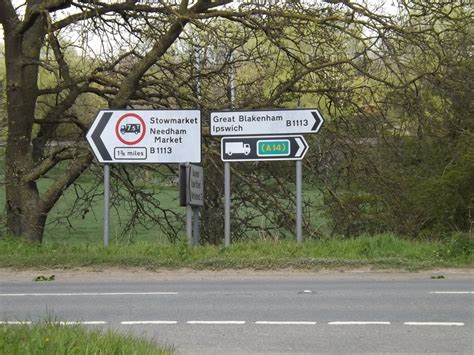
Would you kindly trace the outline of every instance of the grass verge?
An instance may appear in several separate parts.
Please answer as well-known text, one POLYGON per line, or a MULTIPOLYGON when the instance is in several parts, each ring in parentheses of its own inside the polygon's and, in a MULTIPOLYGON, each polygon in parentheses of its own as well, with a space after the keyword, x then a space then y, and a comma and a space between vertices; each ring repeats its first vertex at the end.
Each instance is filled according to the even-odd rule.
POLYGON ((463 234, 455 235, 445 242, 425 242, 402 239, 390 234, 373 236, 363 236, 356 239, 327 239, 305 242, 302 246, 290 241, 237 243, 228 248, 212 246, 189 247, 186 243, 170 244, 140 243, 127 245, 113 244, 107 248, 97 245, 77 245, 55 244, 37 245, 9 239, 0 239, 0 267, 25 268, 57 268, 88 267, 144 267, 148 269, 168 268, 166 269, 185 268, 218 270, 225 269, 253 269, 266 270, 287 268, 310 269, 369 266, 374 268, 423 269, 438 267, 474 267, 473 248, 473 238, 463 234))
POLYGON ((110 331, 99 331, 89 330, 82 326, 78 325, 69 325, 65 326, 48 322, 31 325, 24 324, 16 325, 0 325, 0 354, 96 354, 138 354, 142 355, 155 354, 172 354, 173 352, 171 348, 160 347, 144 339, 132 337, 131 335, 123 335, 110 331))

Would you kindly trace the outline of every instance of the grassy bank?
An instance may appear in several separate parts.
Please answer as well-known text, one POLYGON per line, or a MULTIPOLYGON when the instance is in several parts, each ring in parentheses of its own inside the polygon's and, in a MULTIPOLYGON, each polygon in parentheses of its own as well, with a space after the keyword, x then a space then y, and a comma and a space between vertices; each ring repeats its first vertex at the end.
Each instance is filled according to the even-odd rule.
POLYGON ((6 239, 0 239, 0 267, 27 268, 66 268, 87 266, 92 267, 144 267, 148 269, 169 268, 185 268, 218 270, 225 269, 279 269, 283 268, 312 269, 342 267, 359 267, 366 266, 378 268, 423 269, 438 267, 474 267, 473 248, 473 239, 465 235, 454 236, 445 242, 425 242, 405 240, 389 234, 374 236, 363 236, 359 238, 346 240, 336 239, 328 239, 306 242, 301 246, 291 241, 265 242, 249 242, 234 244, 228 248, 213 246, 190 247, 183 243, 174 245, 168 244, 140 243, 127 245, 114 243, 107 248, 94 244, 90 245, 76 245, 56 244, 37 245, 6 239))
POLYGON ((3 354, 72 354, 142 354, 146 355, 157 354, 172 354, 172 350, 167 348, 157 346, 147 340, 135 338, 129 335, 120 335, 111 331, 103 332, 88 330, 83 327, 78 325, 66 326, 46 322, 46 323, 31 325, 24 324, 18 325, 0 325, 0 353, 3 354))

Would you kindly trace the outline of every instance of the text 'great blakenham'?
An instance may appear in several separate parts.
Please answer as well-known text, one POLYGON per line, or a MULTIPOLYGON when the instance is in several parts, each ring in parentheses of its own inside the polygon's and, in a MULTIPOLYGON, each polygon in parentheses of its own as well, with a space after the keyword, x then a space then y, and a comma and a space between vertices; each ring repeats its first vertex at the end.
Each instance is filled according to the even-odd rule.
POLYGON ((223 126, 213 126, 212 129, 213 133, 230 132, 236 132, 243 131, 243 126, 237 123, 247 123, 272 122, 283 121, 283 116, 279 115, 269 115, 241 114, 237 116, 233 115, 227 116, 222 116, 214 115, 211 120, 215 123, 223 123, 227 125, 223 126))

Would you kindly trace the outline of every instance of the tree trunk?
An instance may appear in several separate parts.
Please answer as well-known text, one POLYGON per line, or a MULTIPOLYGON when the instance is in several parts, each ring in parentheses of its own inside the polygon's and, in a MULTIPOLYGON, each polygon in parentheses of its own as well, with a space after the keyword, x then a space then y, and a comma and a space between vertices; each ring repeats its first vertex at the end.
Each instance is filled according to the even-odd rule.
POLYGON ((40 50, 44 37, 44 29, 40 17, 23 34, 16 31, 8 31, 5 35, 5 43, 7 98, 8 132, 7 142, 5 175, 7 226, 8 231, 14 236, 22 236, 33 241, 41 242, 46 218, 41 207, 41 202, 37 185, 35 181, 28 181, 24 178, 34 165, 31 147, 31 139, 38 89, 37 85, 40 50))

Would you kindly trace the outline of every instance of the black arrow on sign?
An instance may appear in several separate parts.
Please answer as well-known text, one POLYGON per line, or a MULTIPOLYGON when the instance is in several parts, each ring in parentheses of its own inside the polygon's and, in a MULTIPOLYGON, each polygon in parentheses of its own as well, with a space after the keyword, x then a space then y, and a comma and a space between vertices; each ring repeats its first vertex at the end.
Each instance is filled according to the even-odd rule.
POLYGON ((312 128, 311 131, 318 132, 320 129, 324 121, 324 120, 319 110, 318 110, 311 112, 311 113, 315 120, 315 123, 312 128))
POLYGON ((91 136, 92 141, 93 141, 97 148, 104 161, 111 161, 112 159, 102 140, 100 136, 105 128, 105 127, 109 121, 113 113, 114 112, 107 112, 102 115, 102 116, 97 126, 91 136))

